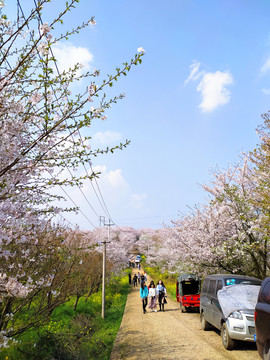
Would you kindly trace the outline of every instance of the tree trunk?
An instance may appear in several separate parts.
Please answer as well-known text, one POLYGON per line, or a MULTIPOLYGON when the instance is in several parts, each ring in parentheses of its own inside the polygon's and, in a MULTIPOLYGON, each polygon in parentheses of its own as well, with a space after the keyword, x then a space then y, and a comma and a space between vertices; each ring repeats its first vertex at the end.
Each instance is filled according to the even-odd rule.
POLYGON ((78 304, 78 302, 80 298, 82 296, 77 294, 76 300, 74 306, 74 310, 75 312, 78 304))

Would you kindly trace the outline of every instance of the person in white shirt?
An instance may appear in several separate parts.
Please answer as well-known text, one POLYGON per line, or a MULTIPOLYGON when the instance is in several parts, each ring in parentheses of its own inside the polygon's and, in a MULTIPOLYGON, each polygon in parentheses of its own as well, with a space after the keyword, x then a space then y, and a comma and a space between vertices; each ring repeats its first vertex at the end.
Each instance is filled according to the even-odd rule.
POLYGON ((137 275, 138 282, 140 285, 141 281, 141 275, 139 271, 137 275))
POLYGON ((159 280, 158 284, 156 288, 157 294, 159 301, 159 307, 161 312, 161 308, 162 306, 162 311, 164 311, 164 303, 166 303, 166 299, 165 298, 167 295, 166 289, 162 280, 159 280))
POLYGON ((144 275, 144 280, 147 281, 147 275, 145 271, 144 270, 143 277, 144 275))
POLYGON ((151 310, 152 313, 154 311, 157 312, 156 306, 156 302, 157 296, 155 285, 153 281, 150 283, 149 292, 149 304, 148 306, 151 310))

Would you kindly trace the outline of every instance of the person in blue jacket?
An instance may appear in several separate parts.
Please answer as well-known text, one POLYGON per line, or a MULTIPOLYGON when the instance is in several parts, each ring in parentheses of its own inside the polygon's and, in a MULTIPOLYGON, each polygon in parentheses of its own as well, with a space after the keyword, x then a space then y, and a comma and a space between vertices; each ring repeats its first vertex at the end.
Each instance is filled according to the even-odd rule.
POLYGON ((148 297, 148 294, 149 292, 146 284, 145 281, 142 281, 141 284, 140 292, 140 296, 142 300, 143 311, 144 315, 146 313, 146 309, 148 297))

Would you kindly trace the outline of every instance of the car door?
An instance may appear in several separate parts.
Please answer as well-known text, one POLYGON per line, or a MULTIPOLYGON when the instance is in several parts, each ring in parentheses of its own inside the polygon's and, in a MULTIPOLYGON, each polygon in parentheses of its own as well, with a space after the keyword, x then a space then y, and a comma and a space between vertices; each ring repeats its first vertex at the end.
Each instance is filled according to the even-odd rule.
POLYGON ((261 290, 258 298, 258 302, 256 306, 257 317, 256 318, 256 332, 258 349, 261 348, 260 353, 270 342, 270 278, 263 286, 261 290))
POLYGON ((216 328, 220 329, 221 325, 221 319, 223 318, 223 314, 217 296, 217 292, 223 287, 222 280, 220 279, 216 282, 215 294, 212 298, 212 304, 211 302, 212 308, 213 324, 216 328))
POLYGON ((208 291, 209 281, 211 281, 207 278, 205 278, 203 282, 202 291, 201 290, 200 301, 200 312, 203 312, 205 317, 208 313, 209 312, 208 307, 208 291))
POLYGON ((213 324, 213 305, 212 305, 215 295, 216 284, 216 280, 214 279, 210 279, 207 296, 207 302, 205 308, 205 317, 208 322, 212 324, 213 324))

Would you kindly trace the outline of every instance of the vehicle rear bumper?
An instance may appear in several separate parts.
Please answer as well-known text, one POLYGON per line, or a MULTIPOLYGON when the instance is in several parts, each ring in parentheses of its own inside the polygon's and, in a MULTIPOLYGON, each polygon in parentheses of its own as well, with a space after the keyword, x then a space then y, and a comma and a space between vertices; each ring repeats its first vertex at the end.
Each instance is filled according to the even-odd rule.
POLYGON ((200 303, 196 303, 186 302, 182 302, 182 305, 186 307, 198 307, 199 308, 200 307, 200 303))
POLYGON ((188 306, 186 307, 191 306, 200 307, 200 297, 198 296, 193 296, 189 295, 191 296, 182 296, 182 298, 180 300, 183 306, 188 306))

